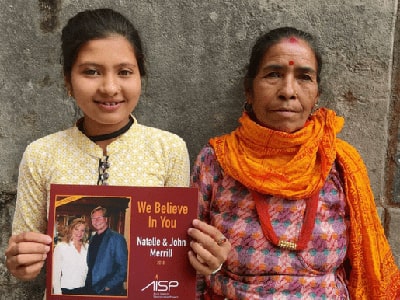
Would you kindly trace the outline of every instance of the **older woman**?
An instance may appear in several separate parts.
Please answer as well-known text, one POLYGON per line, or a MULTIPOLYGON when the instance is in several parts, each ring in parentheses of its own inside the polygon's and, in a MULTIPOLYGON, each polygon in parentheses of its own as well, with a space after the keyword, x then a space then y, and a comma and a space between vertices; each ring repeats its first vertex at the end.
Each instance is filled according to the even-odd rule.
MULTIPOLYGON (((220 230, 226 236, 232 247, 224 264, 213 272, 197 267, 204 276, 199 276, 198 298, 205 299, 394 299, 400 288, 400 275, 378 217, 365 166, 360 156, 353 147, 335 136, 342 129, 344 121, 332 111, 324 108, 316 109, 319 97, 319 85, 322 62, 314 40, 310 35, 297 29, 284 27, 273 30, 261 36, 253 47, 245 80, 246 103, 239 127, 229 134, 211 139, 209 144, 202 149, 193 168, 192 185, 199 188, 200 210, 200 219, 220 230)), ((195 267, 202 262, 198 256, 190 255, 191 262, 195 267)), ((195 241, 192 246, 196 254, 203 245, 195 241)))

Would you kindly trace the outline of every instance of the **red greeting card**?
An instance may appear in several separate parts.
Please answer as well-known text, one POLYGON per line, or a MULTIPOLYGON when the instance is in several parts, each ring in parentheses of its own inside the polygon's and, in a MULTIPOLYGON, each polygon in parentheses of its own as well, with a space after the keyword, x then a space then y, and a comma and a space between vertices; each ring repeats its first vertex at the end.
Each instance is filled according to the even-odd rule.
POLYGON ((197 189, 176 187, 142 187, 63 185, 51 184, 48 226, 48 234, 54 238, 53 250, 49 253, 47 263, 47 286, 46 295, 47 299, 144 299, 177 299, 186 300, 195 298, 195 271, 190 265, 187 254, 190 241, 187 231, 193 219, 197 217, 197 189), (117 294, 101 295, 95 294, 93 289, 88 290, 83 287, 71 290, 78 291, 79 295, 70 295, 60 294, 59 288, 63 280, 71 286, 74 282, 84 281, 85 271, 77 271, 84 259, 96 272, 91 273, 92 279, 102 273, 102 267, 106 268, 106 264, 96 266, 104 257, 121 256, 123 246, 111 251, 105 250, 104 245, 108 238, 103 238, 100 245, 95 241, 97 232, 94 223, 98 214, 90 214, 99 207, 107 210, 107 232, 113 231, 113 237, 109 239, 113 243, 123 240, 127 247, 126 276, 123 282, 122 293, 119 289, 117 294), (61 271, 59 249, 68 249, 69 229, 77 220, 81 223, 74 229, 84 231, 85 238, 83 250, 78 253, 71 246, 64 258, 65 272, 61 271), (61 277, 68 273, 72 266, 72 271, 79 274, 73 278, 61 277), (97 255, 88 262, 88 255, 97 247, 97 255), (65 264, 65 257, 70 257, 71 261, 65 264), (123 236, 114 240, 112 239, 116 236, 123 236))

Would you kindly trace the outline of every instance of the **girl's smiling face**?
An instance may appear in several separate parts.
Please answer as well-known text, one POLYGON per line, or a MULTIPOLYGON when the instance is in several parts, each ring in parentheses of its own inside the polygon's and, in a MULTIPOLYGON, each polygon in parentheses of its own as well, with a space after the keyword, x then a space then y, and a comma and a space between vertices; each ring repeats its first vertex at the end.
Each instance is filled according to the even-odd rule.
POLYGON ((84 120, 85 132, 88 135, 95 135, 109 133, 119 129, 128 123, 130 113, 133 111, 137 104, 141 93, 141 76, 139 72, 136 56, 133 48, 127 39, 119 35, 113 35, 106 38, 91 40, 84 44, 80 49, 71 70, 70 80, 65 79, 67 87, 75 99, 77 104, 84 114, 85 122, 84 120))

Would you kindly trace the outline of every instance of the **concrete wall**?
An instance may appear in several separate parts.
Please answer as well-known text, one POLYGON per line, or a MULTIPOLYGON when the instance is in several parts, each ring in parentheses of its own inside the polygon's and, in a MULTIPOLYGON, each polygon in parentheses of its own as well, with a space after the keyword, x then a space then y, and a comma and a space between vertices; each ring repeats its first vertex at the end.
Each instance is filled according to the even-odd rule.
MULTIPOLYGON (((90 1, 72 0, 0 0, 0 105, 0 143, 1 155, 0 186, 0 253, 4 252, 8 240, 15 203, 15 194, 19 162, 23 151, 28 143, 44 135, 70 126, 80 115, 73 101, 67 97, 62 80, 59 45, 60 31, 68 18, 84 8, 111 7, 122 12, 131 19, 141 32, 147 55, 148 78, 136 114, 139 122, 175 132, 187 141, 192 161, 209 137, 231 131, 237 124, 244 100, 242 80, 250 49, 256 37, 262 32, 283 25, 295 26, 312 33, 320 38, 324 54, 322 105, 330 107, 346 118, 346 124, 341 136, 358 148, 367 165, 378 208, 396 259, 400 263, 400 243, 395 231, 400 227, 400 138, 399 63, 399 35, 397 31, 398 4, 396 0, 343 0, 339 1, 323 0, 296 1, 268 0, 171 0, 167 1, 147 0, 94 0, 90 1)), ((41 299, 44 275, 31 283, 21 283, 9 276, 1 259, 0 266, 0 299, 41 299)))

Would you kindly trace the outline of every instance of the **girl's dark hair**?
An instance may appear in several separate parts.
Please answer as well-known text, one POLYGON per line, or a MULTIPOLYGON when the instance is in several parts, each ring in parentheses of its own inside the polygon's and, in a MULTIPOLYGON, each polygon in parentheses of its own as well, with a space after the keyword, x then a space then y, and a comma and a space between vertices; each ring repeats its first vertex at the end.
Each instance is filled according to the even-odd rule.
POLYGON ((246 93, 252 90, 253 81, 257 74, 259 70, 260 64, 263 58, 265 53, 273 46, 280 42, 284 38, 296 37, 304 41, 309 45, 315 56, 317 63, 317 82, 320 87, 320 75, 322 67, 322 60, 320 51, 316 41, 314 37, 310 34, 292 27, 281 27, 272 30, 264 34, 258 38, 253 46, 246 74, 244 78, 244 86, 246 93))
POLYGON ((95 9, 93 10, 87 10, 80 12, 70 19, 62 31, 61 39, 62 43, 62 59, 64 76, 70 78, 71 70, 80 49, 84 44, 91 40, 100 39, 115 35, 119 35, 127 39, 133 47, 137 61, 139 70, 141 76, 145 76, 146 73, 144 63, 144 57, 141 40, 138 32, 131 22, 121 14, 111 9, 95 9))

